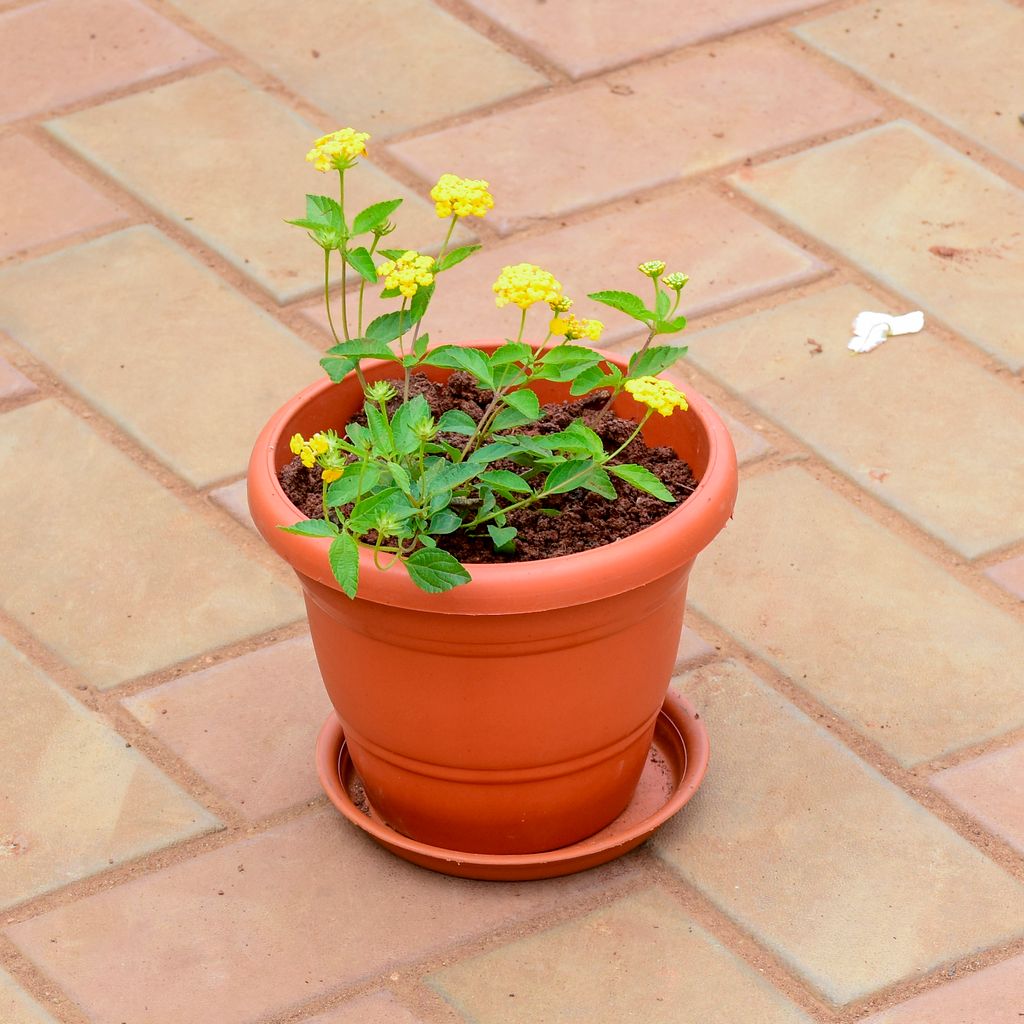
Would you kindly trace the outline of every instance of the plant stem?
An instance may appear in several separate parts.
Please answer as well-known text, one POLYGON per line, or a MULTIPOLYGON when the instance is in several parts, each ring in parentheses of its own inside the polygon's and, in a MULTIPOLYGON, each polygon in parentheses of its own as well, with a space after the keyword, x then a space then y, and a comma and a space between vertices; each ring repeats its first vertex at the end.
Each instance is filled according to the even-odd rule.
POLYGON ((437 258, 437 262, 439 263, 445 254, 448 245, 451 238, 458 219, 458 215, 453 213, 451 219, 447 234, 437 258))
POLYGON ((340 343, 341 339, 337 335, 332 316, 329 289, 329 271, 330 249, 324 248, 325 261, 324 268, 324 293, 327 316, 330 327, 335 343, 340 343))
MULTIPOLYGON (((345 340, 350 340, 350 336, 347 311, 347 240, 343 239, 340 253, 342 258, 341 281, 342 317, 345 340)), ((344 184, 344 170, 339 169, 339 204, 341 209, 343 226, 344 222, 345 191, 344 184)))
POLYGON ((521 341, 524 332, 527 308, 523 307, 522 311, 519 329, 516 340, 517 342, 521 341))
MULTIPOLYGON (((358 300, 358 327, 357 325, 358 336, 362 338, 363 322, 364 294, 367 281, 361 278, 358 300)), ((371 258, 375 251, 381 236, 375 235, 369 251, 371 258)))

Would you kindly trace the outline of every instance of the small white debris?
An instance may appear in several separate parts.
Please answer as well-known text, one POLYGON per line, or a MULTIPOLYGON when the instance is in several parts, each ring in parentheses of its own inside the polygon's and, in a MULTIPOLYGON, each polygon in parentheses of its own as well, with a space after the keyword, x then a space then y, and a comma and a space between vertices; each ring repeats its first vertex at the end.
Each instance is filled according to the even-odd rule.
POLYGON ((858 314, 853 322, 853 336, 847 345, 850 350, 859 353, 869 352, 892 336, 916 333, 924 328, 924 313, 918 310, 907 314, 896 316, 878 312, 865 311, 858 314))

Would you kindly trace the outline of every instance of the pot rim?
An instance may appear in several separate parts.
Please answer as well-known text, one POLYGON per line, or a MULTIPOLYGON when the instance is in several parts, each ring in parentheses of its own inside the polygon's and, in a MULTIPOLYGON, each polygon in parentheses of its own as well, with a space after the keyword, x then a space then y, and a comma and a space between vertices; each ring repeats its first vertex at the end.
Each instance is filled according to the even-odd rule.
MULTIPOLYGON (((707 467, 694 493, 664 518, 632 535, 595 548, 545 559, 512 563, 466 563, 473 580, 439 595, 419 590, 404 571, 378 571, 367 548, 360 551, 359 600, 442 614, 506 614, 540 612, 580 603, 582 593, 587 601, 601 600, 634 589, 688 565, 731 518, 737 490, 736 453, 726 427, 705 397, 687 386, 688 415, 694 415, 705 432, 708 449, 707 467)), ((337 385, 326 377, 299 392, 277 410, 261 431, 251 455, 247 477, 249 506, 256 527, 271 547, 300 574, 340 591, 328 564, 329 538, 307 538, 277 529, 303 517, 280 487, 275 467, 278 445, 289 443, 283 432, 298 410, 337 385)), ((498 347, 504 342, 487 339, 457 343, 486 350, 498 347)), ((380 360, 364 360, 365 375, 393 364, 380 360)), ((625 369, 626 363, 613 353, 596 349, 605 359, 625 369)))

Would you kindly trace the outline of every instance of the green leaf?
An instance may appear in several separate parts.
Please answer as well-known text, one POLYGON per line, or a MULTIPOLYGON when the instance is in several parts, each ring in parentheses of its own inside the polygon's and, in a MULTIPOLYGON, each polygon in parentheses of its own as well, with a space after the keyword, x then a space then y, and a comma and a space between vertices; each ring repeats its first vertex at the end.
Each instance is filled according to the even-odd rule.
POLYGON ((428 533, 436 535, 444 535, 452 533, 459 529, 463 524, 462 518, 449 509, 442 509, 435 514, 431 519, 428 528, 428 533))
POLYGON ((406 559, 404 563, 409 574, 414 583, 423 590, 432 593, 445 592, 457 586, 470 582, 471 578, 467 570, 449 553, 440 549, 421 548, 406 559))
POLYGON ((658 320, 661 321, 668 312, 670 305, 670 300, 668 294, 659 289, 657 295, 655 310, 658 320))
POLYGON ((586 394, 602 386, 611 384, 612 379, 604 369, 599 366, 594 366, 584 370, 574 379, 570 388, 570 395, 575 396, 586 394))
POLYGON ((383 314, 372 321, 366 329, 366 337, 372 340, 387 343, 396 340, 413 326, 414 321, 409 311, 400 310, 383 314))
POLYGON ((394 361, 398 358, 386 343, 368 338, 358 338, 338 343, 327 350, 327 356, 342 356, 347 357, 351 360, 358 360, 364 358, 374 358, 394 361))
POLYGON ((588 295, 589 298, 621 311, 634 318, 646 323, 653 318, 651 312, 647 310, 643 301, 640 297, 630 292, 612 290, 592 293, 588 295))
POLYGON ((376 453, 385 457, 393 454, 393 443, 386 418, 379 408, 367 401, 364 408, 367 418, 367 422, 376 453))
POLYGON ((607 465, 607 471, 642 491, 667 502, 675 502, 676 500, 657 476, 647 469, 641 466, 633 464, 624 464, 622 465, 607 465))
POLYGON ((493 387, 507 390, 519 387, 528 380, 525 370, 517 364, 501 364, 496 366, 492 365, 493 379, 493 387))
MULTIPOLYGON (((366 208, 356 215, 352 225, 352 235, 358 235, 368 232, 389 217, 391 213, 401 205, 404 200, 400 199, 389 200, 376 203, 366 208)), ((393 259, 396 257, 387 257, 393 259)))
POLYGON ((487 530, 492 540, 496 551, 505 553, 515 551, 515 539, 518 532, 515 527, 500 527, 492 525, 488 525, 487 530))
POLYGON ((377 251, 391 261, 396 261, 403 255, 406 250, 402 249, 380 249, 377 251))
POLYGON ((491 353, 490 360, 492 366, 497 366, 527 361, 533 352, 530 346, 524 342, 507 342, 491 353))
POLYGON ((379 514, 383 512, 393 512, 399 499, 405 500, 397 487, 390 487, 374 493, 360 500, 353 509, 348 519, 348 527, 355 535, 361 535, 374 528, 379 514))
POLYGON ((515 493, 532 493, 532 488, 525 480, 516 473, 506 470, 491 470, 480 474, 480 482, 500 491, 515 493))
POLYGON ((291 526, 279 526, 282 531, 302 536, 313 537, 334 537, 337 533, 337 529, 330 523, 322 519, 308 519, 296 523, 291 526))
POLYGON ((341 533, 335 539, 329 548, 328 557, 333 575, 347 596, 353 600, 356 596, 358 584, 359 564, 359 547, 357 541, 347 533, 341 533))
POLYGON ((457 433, 461 435, 470 436, 475 432, 477 424, 468 414, 460 410, 447 410, 439 419, 437 425, 439 432, 457 433))
POLYGON ((420 441, 412 429, 415 424, 430 417, 430 407, 423 395, 416 395, 409 402, 401 404, 390 422, 396 450, 400 454, 408 455, 415 451, 419 448, 420 441))
POLYGON ((587 490, 596 493, 609 500, 615 500, 618 496, 616 489, 607 472, 601 466, 595 466, 593 473, 585 479, 581 486, 587 490))
POLYGON ((356 366, 356 360, 347 356, 333 355, 329 349, 327 354, 320 361, 320 365, 334 383, 338 383, 356 366))
POLYGON ((386 465, 386 469, 390 474, 394 482, 404 493, 409 494, 412 489, 412 480, 407 470, 398 463, 388 462, 386 465))
POLYGON ((413 354, 417 362, 421 361, 427 350, 429 343, 429 334, 423 333, 417 337, 413 345, 413 354))
POLYGON ((492 425, 492 430, 497 431, 502 431, 509 430, 519 427, 535 421, 536 417, 525 416, 517 410, 510 408, 506 408, 499 411, 495 416, 492 425))
POLYGON ((454 249, 444 255, 437 265, 437 271, 442 272, 456 265, 464 260, 473 253, 482 247, 479 245, 469 245, 454 249))
POLYGON ((303 228, 310 231, 318 232, 326 226, 322 222, 305 218, 294 219, 286 220, 285 223, 303 228))
POLYGON ((666 321, 658 320, 655 325, 655 330, 657 334, 666 334, 677 333, 685 328, 687 321, 686 316, 680 316, 674 319, 666 321))
POLYGON ((591 349, 576 345, 564 344, 552 349, 544 355, 534 370, 532 376, 536 378, 563 382, 572 380, 587 368, 594 366, 601 362, 602 357, 591 349))
POLYGON ((472 479, 481 472, 482 466, 478 461, 467 461, 462 463, 444 463, 437 474, 434 482, 437 487, 441 489, 451 490, 472 479))
POLYGON ((354 446, 361 451, 366 451, 372 446, 372 435, 366 426, 352 422, 350 422, 346 427, 345 433, 354 446))
POLYGON ((604 446, 600 437, 580 420, 576 420, 562 431, 552 434, 542 436, 534 439, 536 443, 546 449, 590 454, 595 457, 600 457, 604 455, 604 446))
POLYGON ((356 500, 361 494, 372 490, 379 480, 380 471, 376 465, 370 463, 364 467, 357 465, 349 466, 342 477, 330 485, 327 492, 327 502, 329 507, 337 507, 348 504, 356 500))
POLYGON ((433 283, 427 286, 419 286, 410 303, 410 312, 413 324, 422 319, 426 312, 427 308, 434 293, 435 286, 433 283))
POLYGON ((522 451, 521 444, 517 441, 512 441, 503 438, 478 448, 471 456, 473 462, 486 464, 522 451))
POLYGON ((596 467, 591 459, 567 461, 556 466, 548 475, 544 484, 543 489, 546 494, 566 493, 584 485, 583 481, 596 467))
POLYGON ((503 395, 503 401, 510 407, 533 420, 540 418, 540 404, 538 396, 531 390, 523 389, 503 395))
POLYGON ((342 228, 344 224, 342 209, 337 201, 327 196, 306 194, 306 218, 320 226, 338 229, 342 228))
POLYGON ((428 352, 424 359, 424 363, 440 367, 462 370, 470 373, 482 387, 489 388, 493 387, 493 380, 490 366, 486 357, 477 349, 453 345, 443 345, 428 352))
POLYGON ((671 366, 682 358, 686 353, 687 349, 669 345, 651 347, 641 352, 634 353, 629 362, 627 376, 633 378, 644 376, 655 376, 671 366))
POLYGON ((345 256, 347 262, 364 280, 372 284, 376 284, 378 279, 374 261, 365 247, 358 247, 347 252, 345 256))

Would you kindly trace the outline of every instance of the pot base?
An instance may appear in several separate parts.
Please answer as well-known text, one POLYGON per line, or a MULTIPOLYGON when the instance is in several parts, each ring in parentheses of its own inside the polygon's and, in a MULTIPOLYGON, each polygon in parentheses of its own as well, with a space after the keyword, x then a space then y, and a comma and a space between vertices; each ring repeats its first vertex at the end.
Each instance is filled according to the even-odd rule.
POLYGON ((595 835, 560 849, 540 853, 507 855, 467 853, 430 846, 398 833, 379 819, 366 800, 360 780, 349 757, 341 724, 332 711, 318 736, 316 754, 320 782, 332 803, 347 819, 397 856, 426 868, 449 875, 486 880, 528 880, 560 876, 582 871, 619 857, 639 845, 691 798, 703 779, 708 764, 709 746, 704 722, 686 699, 669 694, 660 712, 650 753, 633 799, 619 817, 595 835))

